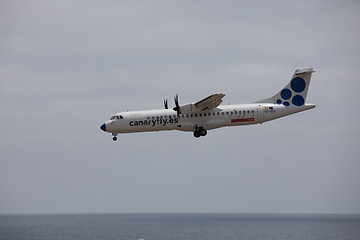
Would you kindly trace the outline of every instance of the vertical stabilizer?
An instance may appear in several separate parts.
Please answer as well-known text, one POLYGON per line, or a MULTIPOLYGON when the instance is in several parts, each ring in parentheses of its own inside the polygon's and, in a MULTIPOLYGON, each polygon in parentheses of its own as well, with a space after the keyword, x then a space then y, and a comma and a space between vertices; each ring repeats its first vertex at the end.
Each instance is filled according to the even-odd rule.
POLYGON ((305 103, 308 90, 310 83, 311 76, 313 72, 313 68, 302 68, 296 70, 289 83, 280 91, 275 95, 273 97, 255 102, 258 103, 269 103, 282 104, 286 106, 303 106, 305 103))

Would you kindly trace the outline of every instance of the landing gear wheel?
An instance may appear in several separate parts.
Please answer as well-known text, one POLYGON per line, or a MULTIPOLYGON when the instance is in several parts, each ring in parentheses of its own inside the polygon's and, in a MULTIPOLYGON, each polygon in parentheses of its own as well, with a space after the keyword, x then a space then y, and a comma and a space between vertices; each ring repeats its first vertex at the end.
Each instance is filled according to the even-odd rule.
POLYGON ((201 136, 205 136, 207 134, 207 130, 205 128, 201 127, 197 127, 195 131, 194 132, 194 137, 199 138, 201 136))
POLYGON ((201 135, 201 133, 200 132, 196 130, 195 132, 194 130, 194 136, 195 138, 199 138, 201 135))
POLYGON ((205 136, 207 133, 208 132, 204 129, 201 129, 200 132, 201 136, 205 136))
POLYGON ((117 137, 115 135, 113 138, 113 141, 116 141, 117 139, 117 137))

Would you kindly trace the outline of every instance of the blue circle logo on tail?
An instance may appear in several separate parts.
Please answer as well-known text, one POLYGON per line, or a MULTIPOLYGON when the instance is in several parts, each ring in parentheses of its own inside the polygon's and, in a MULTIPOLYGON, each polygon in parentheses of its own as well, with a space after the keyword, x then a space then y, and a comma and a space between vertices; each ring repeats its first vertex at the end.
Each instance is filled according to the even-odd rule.
POLYGON ((305 102, 303 97, 301 95, 297 95, 295 96, 294 96, 292 100, 292 104, 297 105, 295 106, 300 106, 304 105, 305 102))
POLYGON ((298 93, 302 92, 302 90, 303 92, 306 86, 306 84, 303 78, 299 77, 294 78, 291 82, 291 86, 292 90, 298 93))
POLYGON ((286 88, 282 90, 281 93, 281 97, 285 100, 287 100, 291 98, 292 94, 292 92, 288 89, 286 88))
POLYGON ((290 101, 293 105, 297 106, 301 106, 304 105, 305 101, 304 97, 295 93, 300 93, 304 91, 306 87, 306 83, 304 79, 300 77, 295 77, 295 78, 291 80, 290 85, 291 89, 287 88, 282 89, 280 93, 280 98, 276 100, 276 104, 282 104, 286 106, 290 106, 290 101))

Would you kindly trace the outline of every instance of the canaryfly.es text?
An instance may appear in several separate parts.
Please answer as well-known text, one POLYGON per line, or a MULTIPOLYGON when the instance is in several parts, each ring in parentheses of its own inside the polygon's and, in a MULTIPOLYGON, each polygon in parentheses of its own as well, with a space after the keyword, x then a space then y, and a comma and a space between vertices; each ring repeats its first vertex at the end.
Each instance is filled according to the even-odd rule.
POLYGON ((141 126, 148 125, 154 127, 156 125, 160 125, 164 126, 168 124, 178 123, 178 119, 176 118, 168 118, 170 119, 164 118, 160 118, 156 119, 148 120, 130 121, 129 124, 131 126, 141 126))

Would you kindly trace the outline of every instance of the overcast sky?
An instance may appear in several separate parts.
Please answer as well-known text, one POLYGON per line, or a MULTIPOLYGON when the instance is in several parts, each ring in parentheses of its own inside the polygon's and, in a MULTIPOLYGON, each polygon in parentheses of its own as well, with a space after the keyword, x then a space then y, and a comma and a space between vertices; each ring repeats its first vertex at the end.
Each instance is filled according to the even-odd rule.
POLYGON ((358 109, 360 82, 360 2, 354 1, 220 1, 0 1, 0 214, 22 213, 178 212, 353 213, 360 213, 360 114, 358 109), (177 131, 118 135, 118 142, 113 142, 111 135, 100 130, 99 126, 119 111, 163 108, 163 99, 168 97, 170 106, 174 105, 172 98, 178 92, 180 103, 197 101, 214 93, 225 93, 224 104, 247 103, 272 96, 288 83, 296 68, 311 67, 315 69, 306 102, 315 103, 317 108, 256 126, 225 128, 209 131, 206 137, 195 139, 191 132, 177 131))

